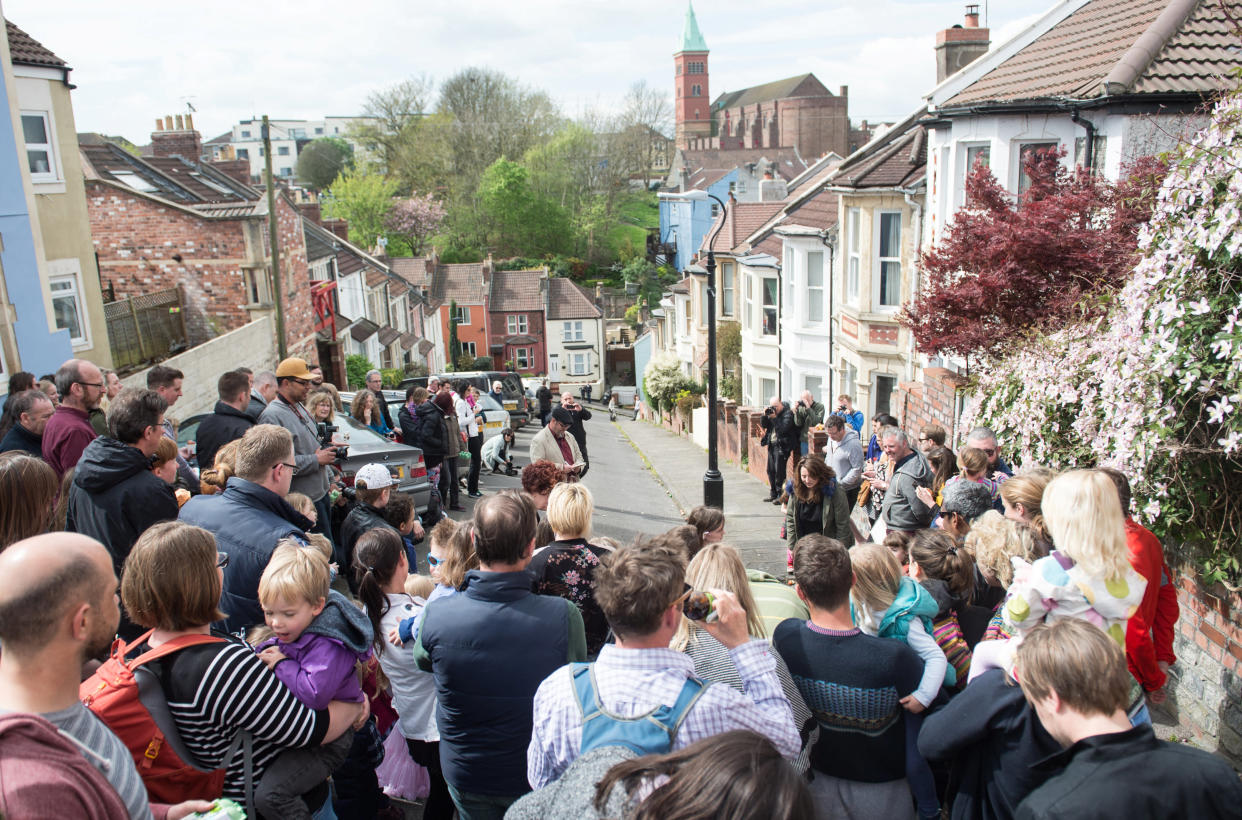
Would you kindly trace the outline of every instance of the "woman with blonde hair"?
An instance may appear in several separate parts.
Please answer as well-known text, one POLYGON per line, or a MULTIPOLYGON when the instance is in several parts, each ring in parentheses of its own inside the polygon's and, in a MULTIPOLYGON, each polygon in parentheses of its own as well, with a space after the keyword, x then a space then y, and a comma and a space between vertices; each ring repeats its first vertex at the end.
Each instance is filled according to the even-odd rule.
POLYGON ((1042 497, 1045 519, 1056 550, 1031 564, 1017 563, 1002 611, 1006 630, 1015 636, 1013 640, 984 642, 977 649, 972 678, 989 667, 1011 668, 1016 642, 1038 624, 1072 618, 1082 619, 1104 630, 1124 649, 1126 621, 1141 601, 1147 581, 1130 566, 1122 509, 1115 485, 1107 475, 1097 470, 1071 470, 1050 481, 1042 497), (986 656, 979 653, 986 646, 986 656))
POLYGON ((332 422, 335 407, 332 394, 323 389, 315 389, 305 400, 304 405, 313 422, 317 423, 324 422, 332 422))
POLYGON ((609 551, 590 542, 594 503, 590 490, 584 484, 562 482, 555 486, 548 497, 547 518, 555 539, 535 552, 527 570, 535 576, 533 591, 538 594, 559 596, 573 602, 581 612, 585 628, 588 655, 594 657, 606 641, 609 628, 605 617, 595 598, 595 574, 600 566, 600 561, 609 551))
POLYGON ((1023 472, 1003 482, 1000 487, 1000 495, 1003 505, 1005 517, 1029 525, 1040 540, 1046 544, 1045 554, 1052 549, 1052 541, 1042 511, 1045 490, 1055 474, 1042 471, 1023 472))
MULTIPOLYGON (((712 542, 705 545, 688 563, 685 582, 694 590, 722 590, 734 593, 746 613, 747 631, 752 638, 769 638, 751 590, 746 570, 736 548, 719 542, 712 542)), ((684 617, 670 644, 670 648, 687 654, 694 662, 696 676, 704 680, 730 686, 740 692, 744 691, 742 681, 729 651, 697 622, 684 617)), ((807 726, 813 723, 813 718, 782 659, 773 652, 777 665, 777 674, 794 715, 794 720, 803 740, 803 747, 795 764, 800 772, 805 772, 809 764, 809 749, 813 740, 807 726)))
MULTIPOLYGON (((1015 565, 1025 566, 1049 554, 1041 546, 1034 529, 1028 525, 1003 516, 991 510, 979 519, 965 538, 964 548, 975 557, 977 574, 989 589, 1007 591, 1013 580, 1015 565)), ((982 641, 1012 638, 1005 627, 1002 609, 1004 596, 992 608, 990 620, 984 629, 982 641)))
POLYGON ((237 439, 220 447, 216 454, 213 465, 203 470, 200 476, 201 493, 208 495, 223 492, 229 478, 235 476, 235 465, 237 454, 241 439, 237 439))

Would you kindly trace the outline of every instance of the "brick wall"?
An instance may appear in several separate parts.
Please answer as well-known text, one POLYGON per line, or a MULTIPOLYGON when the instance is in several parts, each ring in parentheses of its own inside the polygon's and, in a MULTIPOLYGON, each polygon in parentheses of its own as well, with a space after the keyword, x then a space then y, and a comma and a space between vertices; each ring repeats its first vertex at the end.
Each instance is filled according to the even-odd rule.
POLYGON ((898 339, 898 328, 894 326, 889 326, 870 324, 868 328, 868 334, 869 342, 874 345, 885 345, 896 346, 898 339))
MULTIPOLYGON (((314 328, 315 319, 310 292, 310 270, 307 259, 301 214, 297 207, 282 195, 275 197, 282 283, 281 298, 284 310, 285 336, 289 355, 313 361, 317 359, 317 349, 314 328)), ((263 232, 266 244, 267 230, 263 232)))
POLYGON ((958 437, 954 410, 957 390, 967 382, 965 378, 943 368, 926 368, 923 372, 923 382, 901 382, 892 406, 901 425, 907 432, 915 433, 927 423, 934 422, 941 424, 948 432, 948 441, 955 442, 958 437))
POLYGON ((1178 601, 1181 610, 1174 641, 1177 663, 1170 669, 1169 700, 1157 709, 1180 727, 1174 733, 1224 757, 1236 768, 1242 768, 1242 595, 1217 585, 1205 588, 1183 571, 1178 580, 1178 601))
POLYGON ((103 285, 112 284, 118 299, 182 285, 186 301, 186 320, 191 344, 197 344, 246 324, 250 318, 242 306, 247 303, 242 265, 251 257, 241 220, 210 220, 197 217, 89 179, 86 183, 87 206, 103 285))

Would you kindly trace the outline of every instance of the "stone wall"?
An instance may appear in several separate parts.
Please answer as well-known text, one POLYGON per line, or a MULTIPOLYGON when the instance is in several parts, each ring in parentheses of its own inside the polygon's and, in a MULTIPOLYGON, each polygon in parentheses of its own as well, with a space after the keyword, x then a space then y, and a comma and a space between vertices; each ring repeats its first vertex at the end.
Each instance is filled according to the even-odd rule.
POLYGON ((1217 585, 1204 588, 1184 569, 1177 580, 1180 614, 1173 645, 1178 662, 1169 671, 1169 700, 1157 710, 1179 727, 1173 734, 1222 755, 1236 768, 1242 769, 1242 623, 1242 595, 1217 585))
MULTIPOLYGON (((178 422, 198 414, 211 412, 218 398, 217 381, 224 372, 241 367, 248 367, 257 373, 263 370, 274 370, 277 362, 273 316, 266 315, 235 330, 192 348, 184 353, 164 360, 161 364, 181 371, 184 375, 182 386, 183 395, 168 413, 168 417, 178 422)), ((146 388, 147 368, 125 378, 121 381, 125 387, 146 388)))

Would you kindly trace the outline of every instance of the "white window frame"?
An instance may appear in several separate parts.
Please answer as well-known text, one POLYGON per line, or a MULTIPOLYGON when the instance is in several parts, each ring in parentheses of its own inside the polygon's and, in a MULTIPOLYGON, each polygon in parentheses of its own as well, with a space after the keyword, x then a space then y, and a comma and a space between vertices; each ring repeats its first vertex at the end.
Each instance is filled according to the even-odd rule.
POLYGON ((1028 149, 1049 148, 1055 149, 1060 147, 1060 141, 1055 137, 1046 137, 1046 138, 1015 141, 1013 148, 1013 170, 1012 175, 1013 185, 1012 190, 1019 195, 1026 193, 1023 184, 1024 172, 1022 166, 1023 153, 1028 149))
POLYGON ((457 305, 455 318, 458 326, 467 326, 471 325, 471 315, 470 306, 457 305))
POLYGON ((759 328, 761 335, 774 337, 778 335, 779 314, 779 279, 775 276, 763 276, 761 282, 761 295, 759 305, 761 311, 759 328), (771 291, 774 295, 774 303, 770 305, 766 304, 765 300, 769 291, 766 283, 769 279, 776 284, 771 291), (771 326, 771 332, 767 332, 766 314, 768 310, 772 311, 774 316, 771 326))
POLYGON ((846 301, 856 307, 860 298, 861 260, 860 234, 861 208, 854 207, 847 209, 847 219, 846 242, 847 248, 845 286, 846 301))
POLYGON ((591 375, 591 371, 589 351, 571 351, 567 353, 568 363, 567 376, 587 376, 591 375))
POLYGON ((721 266, 721 299, 720 310, 722 316, 731 317, 735 315, 735 265, 730 262, 723 262, 721 266))
MULTIPOLYGON (((580 342, 585 341, 584 324, 583 320, 574 320, 572 321, 565 321, 562 326, 562 342, 580 342)), ((687 300, 686 307, 687 312, 686 314, 688 322, 689 317, 687 300)))
POLYGON ((760 377, 760 395, 759 400, 766 407, 773 396, 777 395, 777 380, 760 377))
POLYGON ((747 331, 751 329, 753 321, 753 284, 754 276, 750 274, 744 274, 743 329, 747 331))
POLYGON ((71 335, 70 339, 73 348, 83 348, 90 347, 91 331, 83 293, 78 260, 73 259, 49 261, 49 290, 53 307, 52 316, 57 328, 69 330, 57 321, 56 300, 70 298, 78 320, 78 325, 81 335, 76 337, 71 335), (67 288, 55 289, 57 284, 69 286, 67 288))
POLYGON ((532 367, 533 353, 533 348, 527 347, 517 347, 514 352, 514 359, 516 367, 520 369, 529 369, 532 367))
POLYGON ((902 223, 902 211, 898 209, 883 209, 874 212, 873 229, 872 309, 876 312, 895 312, 901 308, 902 279, 904 275, 902 267, 902 247, 905 240, 905 227, 902 223), (885 216, 896 216, 899 231, 896 256, 880 257, 882 232, 881 227, 885 216), (897 296, 895 304, 882 304, 883 295, 881 287, 883 279, 882 270, 885 263, 897 265, 897 296))
POLYGON ((526 314, 511 314, 506 317, 508 332, 511 335, 528 333, 528 318, 526 314))
POLYGON ((27 164, 32 183, 60 182, 63 178, 60 172, 61 166, 57 150, 54 127, 50 112, 38 110, 23 110, 20 114, 21 118, 32 117, 41 119, 47 143, 33 143, 25 142, 25 131, 23 122, 23 139, 27 156, 27 164), (45 172, 37 172, 30 168, 30 154, 32 150, 47 153, 49 170, 45 172))
POLYGON ((808 251, 806 255, 806 303, 805 320, 807 324, 814 325, 822 324, 825 320, 825 274, 824 251, 808 251), (813 267, 810 263, 813 256, 819 256, 819 285, 814 284, 811 275, 813 267), (819 317, 815 318, 812 314, 812 309, 816 305, 819 309, 819 317))
POLYGON ((467 354, 473 357, 477 358, 477 353, 476 342, 472 341, 458 341, 463 355, 467 354))

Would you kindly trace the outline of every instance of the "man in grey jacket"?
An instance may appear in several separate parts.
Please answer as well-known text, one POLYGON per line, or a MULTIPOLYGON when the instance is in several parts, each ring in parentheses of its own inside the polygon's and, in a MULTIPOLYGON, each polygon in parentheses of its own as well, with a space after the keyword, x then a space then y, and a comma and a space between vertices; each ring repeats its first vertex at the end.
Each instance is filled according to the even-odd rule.
POLYGON ((282 361, 276 370, 277 394, 262 412, 259 423, 277 425, 289 431, 293 435, 296 469, 289 491, 303 493, 313 501, 317 511, 317 520, 312 530, 323 534, 331 541, 330 512, 328 497, 330 475, 328 467, 336 458, 336 447, 321 447, 317 426, 301 403, 309 392, 312 375, 303 359, 289 358, 282 361))
POLYGON ((908 438, 903 431, 895 427, 885 427, 880 434, 881 446, 893 464, 888 481, 880 488, 884 493, 881 514, 888 530, 912 531, 929 527, 933 510, 917 497, 917 487, 930 487, 934 473, 926 459, 921 453, 911 449, 908 438))
POLYGON ((826 461, 833 469, 837 477, 839 489, 846 491, 846 500, 851 511, 855 505, 860 491, 864 458, 862 446, 856 432, 840 416, 830 416, 824 422, 827 439, 825 454, 826 461))

